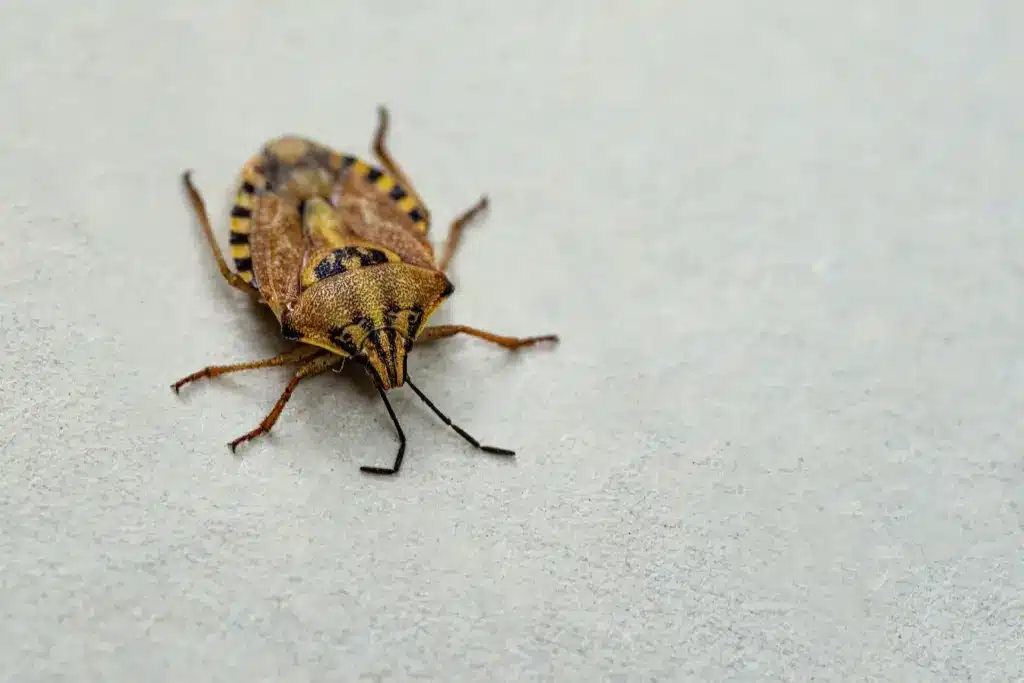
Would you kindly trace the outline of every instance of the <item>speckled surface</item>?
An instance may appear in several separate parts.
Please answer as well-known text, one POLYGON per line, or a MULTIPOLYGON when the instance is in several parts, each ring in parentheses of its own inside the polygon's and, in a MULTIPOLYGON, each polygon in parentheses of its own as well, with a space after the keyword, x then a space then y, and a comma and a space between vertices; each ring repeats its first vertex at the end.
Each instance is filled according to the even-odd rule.
POLYGON ((8 681, 853 681, 1015 681, 1024 679, 1024 420, 1024 139, 1018 4, 951 2, 772 3, 488 3, 432 9, 424 3, 306 3, 304 11, 269 2, 73 3, 13 1, 0 7, 0 676, 8 681), (284 348, 271 321, 220 280, 176 180, 192 167, 225 243, 229 192, 238 168, 263 140, 287 131, 313 136, 347 151, 367 152, 379 102, 392 107, 394 152, 429 203, 440 241, 446 221, 486 191, 493 210, 469 232, 452 272, 459 291, 437 318, 517 334, 561 332, 560 348, 513 355, 463 338, 413 356, 409 371, 437 403, 482 440, 519 449, 514 463, 473 453, 405 390, 392 399, 411 441, 403 473, 392 481, 367 478, 357 466, 389 463, 396 442, 382 405, 358 375, 321 377, 300 388, 273 434, 232 457, 224 443, 256 425, 282 390, 287 370, 238 375, 172 395, 170 382, 208 363, 260 358, 284 348))

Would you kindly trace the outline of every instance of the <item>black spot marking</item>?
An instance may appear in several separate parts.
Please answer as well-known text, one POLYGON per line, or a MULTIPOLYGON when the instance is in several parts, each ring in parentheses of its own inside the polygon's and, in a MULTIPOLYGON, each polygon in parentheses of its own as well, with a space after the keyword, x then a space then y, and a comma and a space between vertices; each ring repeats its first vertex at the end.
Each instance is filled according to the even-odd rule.
POLYGON ((358 350, 352 342, 349 334, 345 330, 338 328, 332 328, 329 332, 330 342, 345 352, 352 356, 358 356, 358 350))
POLYGON ((391 376, 392 386, 397 385, 399 380, 398 373, 398 336, 396 330, 389 328, 383 333, 387 335, 389 343, 388 366, 388 371, 391 376))
POLYGON ((237 205, 235 205, 231 211, 231 216, 237 218, 251 218, 252 214, 251 209, 247 208, 237 205))
POLYGON ((230 244, 235 245, 240 245, 247 244, 249 240, 249 235, 242 233, 231 231, 229 240, 230 244))
POLYGON ((253 194, 256 189, 254 185, 248 181, 244 181, 241 187, 242 191, 247 194, 253 194))
POLYGON ((409 218, 416 222, 424 221, 424 216, 418 207, 411 209, 408 213, 409 218))
POLYGON ((409 313, 408 322, 408 332, 409 338, 406 343, 411 346, 412 341, 417 335, 419 329, 423 322, 423 315, 424 311, 422 307, 418 305, 414 305, 408 312, 409 313))
POLYGON ((395 185, 390 191, 388 195, 392 200, 399 201, 407 196, 407 192, 399 185, 395 185))
POLYGON ((380 170, 376 168, 370 167, 366 175, 367 181, 374 183, 381 178, 383 174, 380 170))
POLYGON ((316 267, 314 272, 318 280, 320 280, 343 273, 346 269, 339 254, 340 250, 333 252, 322 260, 316 267))
POLYGON ((235 259, 235 263, 236 267, 239 272, 247 272, 252 270, 252 258, 239 258, 235 259))
POLYGON ((356 161, 355 157, 348 155, 343 155, 341 159, 341 169, 345 170, 351 167, 356 161))
POLYGON ((368 249, 360 253, 360 265, 364 267, 385 263, 388 261, 387 255, 381 251, 373 249, 368 249))
POLYGON ((315 276, 319 280, 347 272, 346 262, 357 257, 360 267, 368 267, 388 262, 387 256, 384 252, 374 249, 368 249, 352 246, 334 250, 321 261, 314 269, 315 276))
POLYGON ((281 332, 285 339, 292 340, 297 340, 301 338, 301 334, 294 328, 287 323, 282 321, 281 332))
POLYGON ((455 292, 455 288, 452 282, 445 277, 445 286, 441 294, 441 298, 446 298, 450 296, 455 292))

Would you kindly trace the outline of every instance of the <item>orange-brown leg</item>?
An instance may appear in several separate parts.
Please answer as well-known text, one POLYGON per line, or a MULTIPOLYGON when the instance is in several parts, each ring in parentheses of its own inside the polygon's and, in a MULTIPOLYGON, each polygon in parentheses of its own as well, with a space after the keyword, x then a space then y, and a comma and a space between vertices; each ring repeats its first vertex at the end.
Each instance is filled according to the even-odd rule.
POLYGON ((194 210, 197 216, 207 241, 216 260, 218 268, 225 279, 230 285, 255 297, 259 296, 258 292, 238 274, 230 270, 219 246, 214 236, 202 197, 191 181, 191 171, 185 171, 182 175, 182 179, 194 210))
POLYGON ((273 408, 257 427, 246 434, 228 443, 234 453, 238 445, 270 431, 278 419, 283 409, 301 380, 320 374, 341 364, 344 359, 334 354, 326 353, 323 355, 315 358, 299 368, 286 387, 273 408))
POLYGON ((387 146, 387 137, 390 120, 389 113, 386 107, 380 106, 378 110, 378 125, 373 142, 373 151, 387 171, 394 177, 411 198, 415 199, 428 226, 430 222, 430 212, 420 196, 412 185, 411 181, 391 155, 387 146))
POLYGON ((546 341, 559 342, 558 335, 548 335, 520 338, 499 335, 467 326, 461 325, 440 325, 426 328, 417 336, 417 342, 444 339, 460 333, 476 337, 499 345, 505 348, 512 350, 546 341))
POLYGON ((300 347, 266 360, 228 365, 208 366, 179 380, 172 385, 172 388, 177 394, 182 386, 199 379, 215 377, 224 374, 248 370, 273 367, 296 363, 310 359, 323 352, 320 348, 309 346, 300 346, 300 347))
MULTIPOLYGON (((373 151, 387 171, 401 184, 408 194, 416 200, 428 226, 430 225, 430 214, 429 210, 407 176, 391 155, 387 147, 387 137, 390 120, 389 113, 386 107, 381 106, 378 110, 378 125, 373 144, 373 151)), ((460 240, 462 230, 473 218, 487 207, 489 201, 485 195, 474 206, 464 212, 454 220, 450 227, 443 253, 438 265, 442 272, 446 271, 460 240)))
POLYGON ((489 201, 485 195, 474 205, 457 217, 451 224, 442 255, 438 262, 438 267, 442 272, 446 272, 454 254, 460 242, 463 228, 481 212, 488 207, 489 201))

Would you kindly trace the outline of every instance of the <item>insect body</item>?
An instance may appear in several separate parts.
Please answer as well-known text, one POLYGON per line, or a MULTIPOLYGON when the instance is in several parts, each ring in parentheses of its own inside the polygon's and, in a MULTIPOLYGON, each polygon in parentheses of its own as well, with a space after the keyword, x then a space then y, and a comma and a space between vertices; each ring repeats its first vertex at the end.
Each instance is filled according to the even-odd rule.
POLYGON ((301 363, 271 412, 257 428, 231 442, 232 448, 271 429, 300 380, 338 367, 349 358, 363 364, 376 386, 399 435, 400 447, 392 467, 361 467, 364 472, 392 475, 400 469, 407 441, 385 391, 408 384, 435 414, 478 449, 500 455, 515 455, 512 451, 483 445, 447 418, 409 379, 405 358, 415 344, 465 333, 512 349, 558 339, 555 335, 520 338, 499 335, 462 325, 426 326, 427 319, 455 289, 445 274, 465 225, 487 205, 486 197, 453 221, 442 255, 437 260, 429 239, 430 213, 386 147, 388 112, 382 107, 373 147, 383 169, 301 137, 285 136, 272 141, 244 165, 231 217, 230 245, 236 271, 231 272, 214 238, 202 198, 186 172, 182 179, 222 274, 231 285, 260 299, 278 319, 284 337, 299 344, 295 349, 263 361, 207 367, 174 383, 174 391, 194 380, 244 370, 301 363))

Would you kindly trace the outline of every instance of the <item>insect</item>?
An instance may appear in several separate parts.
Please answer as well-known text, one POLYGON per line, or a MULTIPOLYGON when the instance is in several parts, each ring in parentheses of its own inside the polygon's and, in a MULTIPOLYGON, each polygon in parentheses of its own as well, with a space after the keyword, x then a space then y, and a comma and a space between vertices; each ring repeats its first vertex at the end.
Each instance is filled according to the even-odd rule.
POLYGON ((514 350, 541 342, 558 342, 556 334, 521 338, 500 335, 463 325, 425 325, 432 314, 455 290, 446 273, 466 225, 488 206, 486 196, 452 221, 440 259, 427 238, 432 219, 426 206, 387 148, 389 113, 381 106, 372 149, 383 168, 298 136, 283 136, 269 141, 244 165, 231 214, 230 241, 235 270, 230 269, 214 236, 203 199, 186 170, 181 179, 222 276, 231 286, 252 296, 272 310, 286 339, 299 343, 295 348, 267 360, 206 367, 173 383, 174 392, 192 381, 240 371, 299 364, 276 404, 256 428, 229 443, 232 451, 240 444, 270 431, 300 382, 351 361, 361 363, 371 378, 398 433, 399 445, 392 467, 362 466, 363 473, 390 475, 399 472, 406 448, 406 437, 385 392, 407 384, 433 413, 479 451, 512 457, 514 451, 485 445, 450 420, 409 378, 406 359, 414 344, 465 334, 514 350))

